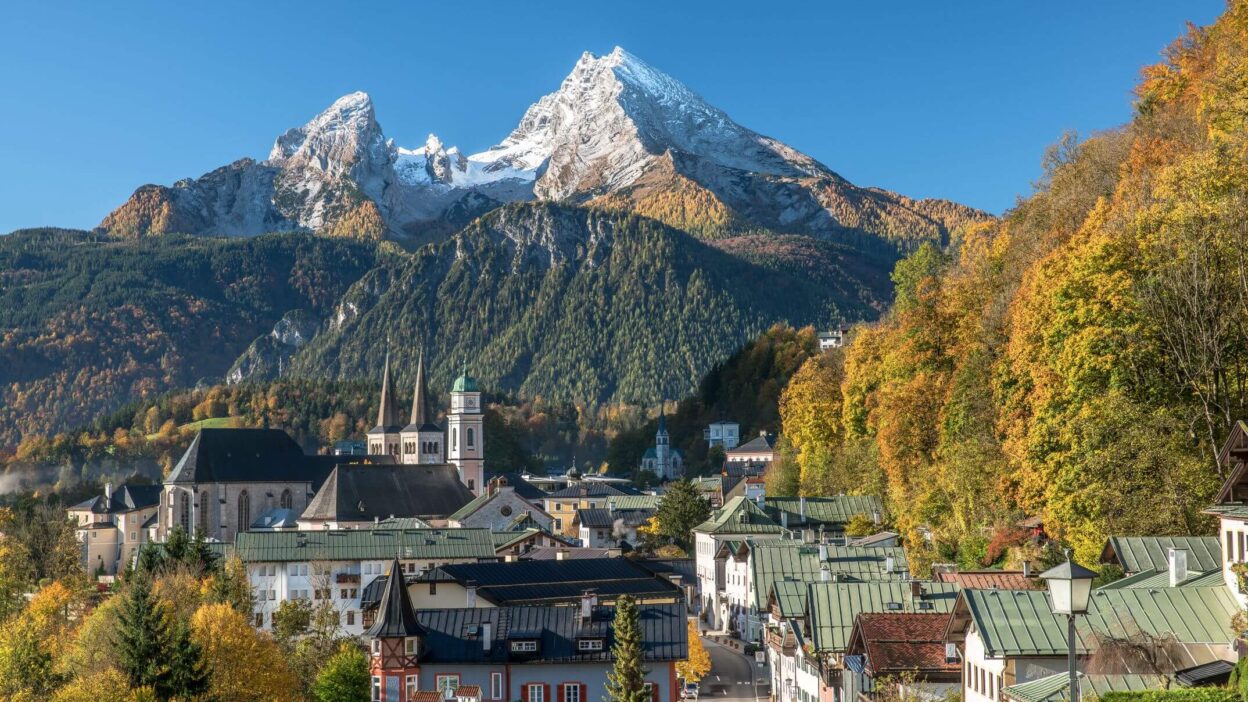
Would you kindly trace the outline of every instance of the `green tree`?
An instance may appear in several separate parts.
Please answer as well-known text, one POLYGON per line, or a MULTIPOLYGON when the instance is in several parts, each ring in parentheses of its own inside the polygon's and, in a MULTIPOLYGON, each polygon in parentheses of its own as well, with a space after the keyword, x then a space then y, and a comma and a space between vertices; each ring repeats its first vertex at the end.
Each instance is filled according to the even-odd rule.
POLYGON ((645 676, 649 671, 643 668, 643 653, 639 611, 633 599, 629 596, 623 596, 617 601, 613 625, 615 641, 612 651, 614 662, 613 667, 609 674, 606 688, 608 702, 648 702, 650 698, 645 685, 645 676))
POLYGON ((317 702, 367 702, 370 698, 370 678, 367 658, 357 647, 344 642, 333 656, 328 659, 317 676, 313 688, 313 696, 317 702))
POLYGON ((710 515, 710 505, 693 483, 685 478, 668 484, 667 488, 659 503, 656 515, 660 530, 660 535, 681 546, 684 550, 688 551, 692 536, 692 529, 706 520, 710 515))
POLYGON ((276 639, 285 646, 292 645, 294 641, 307 634, 311 625, 312 609, 309 601, 304 599, 287 599, 282 601, 272 616, 273 633, 276 639))
POLYGON ((117 616, 118 626, 113 642, 119 667, 132 688, 151 687, 160 699, 165 700, 177 697, 191 697, 205 690, 207 681, 198 646, 190 641, 189 631, 184 623, 173 621, 152 593, 148 576, 140 575, 127 584, 117 616))

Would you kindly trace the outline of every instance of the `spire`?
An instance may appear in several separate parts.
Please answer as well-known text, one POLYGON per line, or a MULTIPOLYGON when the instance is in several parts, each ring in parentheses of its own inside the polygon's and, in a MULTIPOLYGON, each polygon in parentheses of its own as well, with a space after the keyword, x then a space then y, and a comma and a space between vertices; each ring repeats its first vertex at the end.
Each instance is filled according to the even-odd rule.
POLYGON ((372 638, 397 638, 419 636, 425 633, 417 618, 411 602, 400 563, 396 555, 391 565, 385 587, 378 605, 376 619, 372 627, 367 630, 366 635, 372 638))
POLYGON ((666 434, 667 432, 665 418, 665 399, 661 401, 660 410, 660 416, 658 426, 658 434, 666 434))
POLYGON ((409 426, 423 427, 427 424, 431 424, 434 416, 429 405, 424 376, 423 363, 423 350, 419 354, 413 402, 409 426))
POLYGON ((390 355, 388 350, 385 359, 378 417, 377 426, 383 428, 387 428, 395 425, 393 405, 391 397, 389 370, 390 355))

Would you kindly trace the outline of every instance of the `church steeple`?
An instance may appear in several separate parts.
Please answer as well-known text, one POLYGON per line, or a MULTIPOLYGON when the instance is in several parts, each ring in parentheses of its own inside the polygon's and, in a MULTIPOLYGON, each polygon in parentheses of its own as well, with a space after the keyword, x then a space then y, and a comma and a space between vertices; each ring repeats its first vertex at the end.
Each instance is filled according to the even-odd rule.
POLYGON ((379 410, 377 423, 377 427, 386 428, 395 426, 394 415, 394 410, 390 386, 390 377, 389 373, 390 365, 390 354, 388 350, 385 357, 383 373, 383 380, 381 389, 379 410))
POLYGON ((423 350, 419 356, 410 420, 409 424, 401 430, 401 457, 404 464, 442 464, 445 460, 444 455, 445 435, 442 429, 435 421, 435 416, 426 385, 423 361, 423 350))
MULTIPOLYGON (((378 605, 375 621, 365 634, 370 640, 370 673, 374 680, 385 679, 404 681, 419 674, 419 661, 424 651, 424 639, 427 631, 420 624, 411 602, 401 565, 397 557, 391 563, 384 590, 378 605)), ((382 702, 402 702, 405 698, 409 702, 414 699, 411 686, 406 694, 395 685, 381 690, 375 689, 374 699, 378 699, 382 702)))
POLYGON ((423 350, 418 357, 418 363, 413 401, 409 425, 420 428, 433 423, 433 414, 428 403, 423 364, 423 350))
POLYGON ((395 420, 396 416, 390 382, 390 354, 387 350, 384 364, 383 377, 378 414, 377 425, 368 432, 369 454, 400 456, 400 429, 395 420))

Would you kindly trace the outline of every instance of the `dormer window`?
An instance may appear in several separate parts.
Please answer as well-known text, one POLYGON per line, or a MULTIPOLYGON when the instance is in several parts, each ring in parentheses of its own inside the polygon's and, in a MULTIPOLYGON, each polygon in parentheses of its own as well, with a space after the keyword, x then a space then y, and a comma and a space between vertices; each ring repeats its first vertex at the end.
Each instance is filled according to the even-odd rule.
POLYGON ((602 651, 604 648, 604 641, 599 638, 583 638, 578 640, 578 650, 584 652, 593 652, 602 651))
POLYGON ((407 637, 404 641, 404 653, 409 656, 415 656, 417 653, 419 640, 415 637, 407 637))

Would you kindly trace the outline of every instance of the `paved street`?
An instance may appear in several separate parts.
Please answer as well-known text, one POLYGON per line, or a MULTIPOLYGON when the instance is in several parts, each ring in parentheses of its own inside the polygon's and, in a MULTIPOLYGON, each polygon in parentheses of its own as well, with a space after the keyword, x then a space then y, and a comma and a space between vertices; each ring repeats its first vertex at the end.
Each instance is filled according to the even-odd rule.
POLYGON ((766 680, 764 676, 764 669, 757 667, 752 658, 704 638, 703 641, 712 660, 712 672, 702 680, 700 688, 700 698, 710 700, 736 699, 754 701, 757 695, 766 696, 766 680), (755 686, 756 676, 759 687, 755 686))

